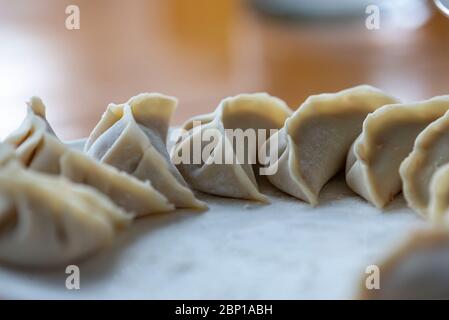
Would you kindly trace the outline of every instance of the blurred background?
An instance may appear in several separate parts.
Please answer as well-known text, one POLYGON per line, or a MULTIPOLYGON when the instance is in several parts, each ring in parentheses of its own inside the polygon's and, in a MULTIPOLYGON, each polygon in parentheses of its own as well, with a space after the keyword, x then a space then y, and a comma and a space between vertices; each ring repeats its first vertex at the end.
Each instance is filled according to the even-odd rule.
POLYGON ((435 95, 449 94, 449 18, 435 8, 434 1, 418 0, 240 0, 0 0, 0 137, 3 138, 21 122, 26 110, 24 102, 32 95, 40 95, 47 105, 48 117, 62 139, 87 137, 109 102, 123 102, 139 92, 159 92, 179 97, 180 103, 172 124, 180 124, 191 115, 212 111, 223 97, 244 92, 266 91, 283 99, 294 109, 310 94, 335 91, 363 83, 372 84, 405 100, 425 99, 435 95), (65 26, 67 5, 77 5, 80 10, 80 30, 68 30, 65 26), (379 30, 369 30, 365 23, 370 14, 365 10, 370 3, 380 7, 379 30))

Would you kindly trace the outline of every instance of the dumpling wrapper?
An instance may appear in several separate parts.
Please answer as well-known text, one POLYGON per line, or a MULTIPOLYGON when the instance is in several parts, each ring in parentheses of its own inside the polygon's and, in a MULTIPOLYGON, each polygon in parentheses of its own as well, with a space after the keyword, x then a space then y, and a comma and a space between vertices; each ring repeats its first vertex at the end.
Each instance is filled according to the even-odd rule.
POLYGON ((110 244, 118 231, 129 224, 131 217, 114 204, 106 197, 94 189, 83 185, 74 184, 63 177, 52 176, 23 168, 17 161, 0 168, 0 260, 11 264, 28 267, 53 267, 69 264, 92 254, 110 244))
POLYGON ((141 181, 130 176, 126 172, 121 172, 111 166, 107 166, 87 156, 80 152, 72 150, 65 153, 61 158, 61 174, 74 182, 84 184, 93 187, 109 197, 115 204, 134 214, 139 217, 151 214, 172 211, 175 209, 174 205, 170 204, 167 198, 152 187, 148 181, 141 181))
MULTIPOLYGON (((444 194, 447 198, 449 195, 449 183, 445 184, 444 181, 437 182, 439 187, 434 186, 430 191, 430 185, 433 175, 443 166, 449 163, 449 112, 446 112, 444 116, 434 121, 421 132, 416 139, 414 145, 413 150, 400 166, 400 173, 402 181, 403 194, 409 206, 423 216, 427 216, 429 212, 429 204, 431 193, 439 193, 444 194)), ((449 174, 445 173, 445 179, 449 179, 449 174)), ((441 175, 449 169, 445 169, 439 174, 441 175)))
POLYGON ((148 181, 144 182, 137 179, 108 165, 101 163, 78 151, 72 151, 53 134, 45 118, 45 107, 39 98, 33 98, 29 104, 27 117, 17 131, 11 134, 5 141, 15 147, 17 156, 27 168, 49 174, 61 174, 75 182, 91 186, 109 197, 115 203, 129 212, 138 216, 142 216, 154 213, 165 212, 174 210, 174 206, 160 193, 152 187, 148 181))
POLYGON ((34 154, 39 145, 43 135, 47 133, 56 137, 55 133, 49 124, 46 119, 46 109, 41 99, 33 96, 27 104, 27 115, 19 127, 5 138, 5 142, 13 146, 18 157, 25 166, 33 168, 33 166, 44 167, 47 173, 58 173, 58 159, 53 157, 40 159, 39 157, 35 157, 34 154), (32 164, 32 159, 35 164, 32 164))
POLYGON ((89 155, 103 163, 111 165, 134 176, 143 181, 150 181, 153 187, 161 193, 178 208, 192 208, 203 209, 208 207, 196 198, 176 168, 171 162, 166 147, 166 142, 170 119, 177 105, 177 99, 159 94, 140 94, 130 99, 127 103, 118 105, 110 104, 99 122, 90 135, 85 146, 85 152, 89 155))
POLYGON ((13 148, 8 144, 6 143, 1 143, 0 141, 0 168, 6 165, 12 161, 17 161, 17 158, 13 148))
POLYGON ((379 208, 382 208, 392 200, 396 194, 402 190, 402 184, 399 172, 400 165, 413 149, 414 142, 419 133, 426 128, 429 124, 445 114, 449 107, 449 96, 434 97, 426 101, 414 103, 388 105, 369 115, 363 123, 363 131, 354 143, 348 155, 346 167, 346 182, 352 190, 379 208))
POLYGON ((396 99, 371 86, 363 85, 341 91, 337 93, 315 95, 308 98, 286 122, 284 128, 270 138, 266 144, 272 144, 274 139, 277 139, 279 148, 279 158, 276 164, 279 170, 273 175, 267 176, 268 180, 279 189, 314 206, 318 204, 319 193, 324 185, 336 174, 344 168, 347 153, 351 145, 361 131, 363 121, 367 115, 384 105, 397 102, 396 99))
POLYGON ((429 187, 429 200, 427 209, 426 213, 433 224, 440 226, 449 226, 449 163, 440 167, 433 175, 430 182, 429 187))
POLYGON ((284 101, 264 93, 257 93, 253 94, 242 94, 222 100, 216 110, 212 113, 192 118, 183 125, 183 129, 188 133, 179 140, 172 150, 172 160, 188 183, 195 189, 207 193, 219 196, 268 202, 268 198, 259 192, 255 174, 252 166, 256 164, 257 159, 250 160, 248 156, 249 148, 253 148, 252 156, 258 158, 258 146, 262 146, 270 134, 270 129, 278 129, 282 127, 285 121, 292 113, 284 101), (201 137, 213 131, 217 132, 216 143, 210 151, 206 163, 201 158, 199 163, 194 163, 194 138, 200 141, 200 155, 207 148, 211 141, 201 141, 201 137), (246 138, 241 145, 237 146, 240 141, 225 134, 226 129, 241 129, 243 139, 247 129, 254 129, 255 143, 250 146, 246 138), (257 133, 257 129, 266 129, 265 138, 257 133), (194 122, 201 123, 201 129, 194 127, 194 122), (241 148, 243 157, 236 152, 237 147, 241 148), (225 163, 225 157, 229 157, 231 163, 225 163), (188 153, 187 158, 184 152, 188 153), (258 141, 259 136, 262 140, 258 141))
POLYGON ((380 289, 367 289, 366 282, 368 274, 364 275, 361 282, 358 297, 359 299, 382 300, 405 299, 419 300, 424 299, 449 299, 449 273, 447 272, 449 268, 449 231, 437 228, 417 232, 410 237, 407 241, 398 248, 394 250, 392 254, 379 264, 380 285, 380 289))

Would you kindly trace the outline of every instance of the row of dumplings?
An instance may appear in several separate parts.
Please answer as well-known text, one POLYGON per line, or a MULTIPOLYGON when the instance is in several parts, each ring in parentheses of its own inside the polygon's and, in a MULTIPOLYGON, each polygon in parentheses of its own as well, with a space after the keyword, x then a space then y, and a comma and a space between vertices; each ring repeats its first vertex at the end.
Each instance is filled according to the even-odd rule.
MULTIPOLYGON (((276 133, 267 139, 265 150, 274 146, 278 147, 277 172, 266 177, 272 184, 281 190, 314 206, 318 204, 319 194, 324 185, 340 171, 345 170, 347 185, 356 193, 377 207, 382 209, 402 190, 409 206, 421 214, 439 220, 449 206, 449 105, 449 96, 439 96, 423 102, 404 103, 374 87, 362 85, 336 93, 311 96, 293 114, 282 100, 264 94, 242 95, 224 100, 213 114, 195 117, 183 126, 190 134, 175 145, 173 154, 182 153, 184 145, 194 137, 193 121, 200 121, 203 130, 213 127, 221 131, 228 128, 279 129, 276 133)), ((181 164, 177 167, 187 181, 197 190, 222 196, 266 201, 266 197, 259 193, 254 170, 250 164, 220 165, 197 165, 181 164)))
POLYGON ((175 167, 171 164, 165 143, 170 117, 176 106, 176 99, 157 94, 142 94, 121 105, 110 105, 88 139, 85 152, 72 150, 57 137, 45 116, 45 106, 39 98, 32 98, 28 105, 27 115, 20 127, 6 138, 0 146, 0 260, 14 265, 36 267, 50 267, 64 265, 92 254, 110 244, 119 231, 126 227, 136 217, 172 211, 176 208, 204 209, 207 205, 197 199, 175 167))
MULTIPOLYGON (((177 208, 206 209, 207 205, 196 198, 192 189, 220 196, 268 202, 268 198, 259 192, 256 171, 251 163, 218 164, 213 161, 196 164, 182 163, 174 165, 171 158, 191 150, 196 135, 209 128, 217 130, 222 136, 214 151, 225 148, 226 129, 277 129, 276 133, 259 142, 269 148, 278 148, 277 172, 266 177, 275 187, 314 206, 318 204, 320 190, 333 176, 346 167, 346 181, 350 188, 381 209, 402 189, 410 206, 422 214, 441 218, 449 205, 448 201, 449 149, 446 142, 449 137, 449 96, 437 97, 424 102, 402 104, 397 99, 371 86, 359 86, 336 93, 311 96, 293 113, 282 100, 262 93, 241 95, 224 99, 213 113, 194 117, 182 126, 187 132, 174 145, 170 156, 166 146, 170 120, 177 104, 177 99, 159 94, 141 94, 122 104, 110 104, 85 144, 83 152, 70 149, 59 140, 45 117, 45 106, 39 98, 32 98, 28 105, 28 113, 20 127, 8 136, 0 147, 0 259, 10 263, 29 266, 50 266, 64 264, 93 253, 111 242, 117 232, 130 223, 135 217, 171 211, 177 208), (201 130, 195 130, 194 122, 201 123, 201 130)), ((221 152, 210 152, 210 158, 216 157, 221 152)))

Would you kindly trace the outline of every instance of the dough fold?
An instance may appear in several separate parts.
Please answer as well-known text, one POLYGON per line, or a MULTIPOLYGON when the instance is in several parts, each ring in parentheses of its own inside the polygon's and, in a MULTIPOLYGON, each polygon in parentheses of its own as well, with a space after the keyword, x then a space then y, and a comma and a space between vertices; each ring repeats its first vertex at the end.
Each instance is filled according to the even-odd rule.
POLYGON ((166 146, 166 142, 170 118, 176 107, 177 99, 159 94, 141 94, 132 98, 124 104, 110 104, 99 122, 90 135, 85 146, 85 152, 89 155, 103 163, 111 165, 134 176, 143 181, 149 181, 155 189, 161 193, 178 208, 189 208, 206 209, 206 205, 197 199, 174 165, 171 163, 166 146))
POLYGON ((174 209, 173 205, 169 203, 166 197, 152 187, 148 181, 144 182, 124 172, 120 172, 113 167, 99 162, 80 152, 71 150, 58 139, 54 134, 45 118, 45 108, 41 100, 34 97, 29 104, 27 116, 20 127, 4 141, 14 147, 17 157, 24 165, 30 169, 49 174, 62 175, 75 182, 91 186, 110 198, 113 202, 132 214, 138 216, 170 211, 174 209))
POLYGON ((268 198, 259 192, 256 177, 260 158, 260 149, 271 134, 270 130, 276 130, 282 127, 286 119, 291 115, 291 111, 284 101, 264 93, 257 93, 253 94, 243 94, 222 100, 216 110, 212 113, 195 117, 186 122, 182 127, 184 131, 172 150, 172 160, 188 183, 195 189, 207 193, 219 196, 269 202, 268 198))
POLYGON ((363 123, 363 130, 349 151, 346 166, 346 182, 352 190, 379 208, 384 208, 402 188, 402 183, 399 171, 401 163, 412 151, 415 140, 419 133, 431 123, 445 114, 449 107, 449 96, 443 96, 416 103, 394 104, 383 107, 369 115, 363 123))
POLYGON ((319 193, 324 185, 336 174, 343 169, 347 153, 351 145, 361 131, 363 121, 368 114, 387 104, 397 102, 396 99, 371 86, 362 85, 335 93, 310 96, 287 121, 282 129, 268 140, 267 144, 273 144, 274 140, 278 146, 279 159, 275 164, 278 169, 275 174, 267 176, 269 181, 279 189, 314 206, 318 204, 319 193))
MULTIPOLYGON (((402 181, 403 194, 409 206, 423 216, 427 216, 429 212, 429 203, 431 195, 446 192, 449 185, 441 181, 435 183, 439 186, 434 186, 430 190, 430 185, 432 177, 439 169, 449 163, 449 112, 446 112, 444 116, 434 121, 419 134, 415 141, 413 149, 409 155, 402 163, 400 167, 400 173, 402 181), (442 191, 440 188, 446 188, 442 191)), ((447 168, 440 173, 441 176, 445 175, 445 178, 449 178, 448 174, 443 174, 447 168)))
POLYGON ((110 244, 117 232, 129 224, 131 217, 114 204, 106 197, 94 189, 87 186, 75 184, 64 178, 45 174, 23 168, 18 161, 13 161, 0 168, 0 260, 11 264, 28 267, 54 267, 62 265, 66 265, 92 254, 110 244))

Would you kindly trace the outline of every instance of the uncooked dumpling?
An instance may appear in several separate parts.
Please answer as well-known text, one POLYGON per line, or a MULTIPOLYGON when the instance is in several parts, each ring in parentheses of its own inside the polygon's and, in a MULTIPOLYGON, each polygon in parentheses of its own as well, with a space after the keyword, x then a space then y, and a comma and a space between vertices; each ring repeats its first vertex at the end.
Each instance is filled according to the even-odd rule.
MULTIPOLYGON (((403 185, 403 193, 408 205, 422 215, 427 217, 430 197, 429 189, 432 176, 441 167, 449 162, 449 111, 446 114, 432 123, 421 132, 416 139, 414 145, 413 150, 407 158, 402 163, 400 167, 400 173, 403 185)), ((449 182, 446 188, 447 195, 449 195, 449 182)), ((444 192, 437 188, 434 192, 444 192)), ((448 174, 445 178, 449 178, 448 174)))
POLYGON ((399 169, 401 163, 413 149, 414 142, 419 133, 432 122, 442 116, 449 108, 449 96, 442 96, 421 102, 413 103, 388 105, 369 115, 363 123, 363 131, 354 143, 348 155, 346 167, 346 181, 351 189, 379 208, 382 208, 393 199, 395 195, 401 191, 402 186, 399 169))
POLYGON ((86 153, 104 163, 111 165, 132 175, 143 181, 150 181, 154 188, 167 197, 176 207, 185 208, 205 208, 205 204, 197 200, 176 168, 170 161, 166 145, 167 133, 171 116, 176 107, 177 101, 173 98, 158 94, 141 94, 120 105, 110 104, 99 122, 90 135, 85 146, 86 153))
POLYGON ((286 103, 279 99, 259 92, 258 94, 244 94, 224 99, 213 113, 193 118, 184 125, 182 129, 187 130, 172 150, 172 159, 183 176, 194 189, 219 196, 264 201, 269 200, 259 192, 253 167, 257 162, 259 148, 271 134, 269 129, 278 129, 282 127, 286 119, 292 114, 286 103), (265 130, 265 136, 257 134, 259 129, 265 130), (226 134, 226 130, 233 130, 231 134, 226 134), (200 147, 195 150, 195 143, 200 147), (196 121, 201 127, 195 126, 196 121), (247 141, 251 138, 252 142, 247 141))
POLYGON ((153 188, 148 181, 144 182, 137 179, 108 165, 100 163, 84 154, 76 151, 70 151, 52 132, 45 118, 45 108, 42 103, 36 104, 35 102, 40 100, 33 99, 29 105, 28 114, 20 128, 5 140, 14 146, 18 157, 24 165, 31 169, 50 174, 62 174, 73 181, 91 186, 110 197, 112 201, 127 211, 139 216, 155 213, 170 211, 174 208, 163 195, 153 188))
POLYGON ((449 234, 447 230, 435 229, 430 229, 413 234, 402 246, 395 250, 386 260, 379 264, 378 274, 379 284, 378 288, 372 288, 375 274, 365 274, 362 279, 358 298, 363 299, 389 300, 394 299, 449 299, 449 234))
POLYGON ((426 213, 431 221, 436 225, 440 225, 449 226, 449 163, 440 167, 433 175, 430 182, 429 187, 429 199, 427 208, 426 213))
POLYGON ((17 161, 0 168, 0 261, 22 266, 39 267, 50 267, 69 264, 79 259, 92 254, 109 244, 118 230, 128 225, 131 217, 117 207, 106 197, 92 188, 86 186, 75 184, 62 177, 48 175, 24 169, 17 161))
POLYGON ((267 144, 271 145, 275 140, 278 144, 279 152, 279 158, 275 165, 279 168, 275 174, 267 176, 269 181, 281 190, 312 205, 317 205, 320 191, 325 184, 338 172, 343 169, 347 153, 352 143, 361 131, 363 121, 369 113, 386 104, 395 103, 396 99, 371 86, 362 85, 336 93, 315 95, 308 98, 286 122, 284 128, 270 138, 267 144))

